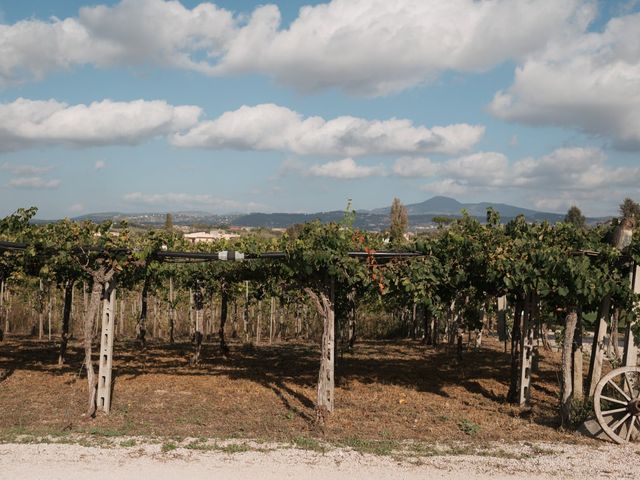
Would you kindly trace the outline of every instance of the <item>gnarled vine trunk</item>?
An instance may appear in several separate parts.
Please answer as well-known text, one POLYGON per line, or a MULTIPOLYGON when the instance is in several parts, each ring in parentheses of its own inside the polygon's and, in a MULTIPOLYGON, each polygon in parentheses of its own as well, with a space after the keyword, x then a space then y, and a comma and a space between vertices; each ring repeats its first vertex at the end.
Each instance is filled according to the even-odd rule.
POLYGON ((324 423, 326 415, 334 410, 335 367, 335 323, 334 300, 334 282, 331 281, 326 291, 322 290, 317 293, 308 287, 306 291, 313 301, 319 314, 323 321, 323 331, 321 345, 321 357, 317 389, 317 399, 316 408, 319 422, 324 423))
POLYGON ((571 421, 571 409, 573 398, 573 380, 572 375, 573 353, 573 342, 578 320, 578 316, 577 309, 573 308, 569 312, 565 320, 565 330, 562 351, 562 373, 561 396, 560 414, 562 424, 565 425, 571 421))
POLYGON ((69 337, 69 332, 73 294, 74 281, 70 280, 65 283, 63 312, 61 334, 61 340, 58 361, 58 365, 63 365, 65 360, 69 337))
POLYGON ((229 349, 226 343, 224 330, 225 328, 228 312, 228 294, 223 287, 221 295, 220 321, 219 334, 219 338, 221 354, 225 357, 229 355, 229 349))
POLYGON ((84 319, 84 326, 83 330, 84 338, 83 342, 85 354, 85 360, 84 360, 87 376, 88 392, 89 390, 88 401, 88 406, 87 415, 94 416, 96 412, 96 406, 98 379, 94 369, 92 358, 92 344, 95 319, 99 310, 104 288, 104 283, 94 280, 91 291, 88 309, 84 319))
POLYGON ((150 287, 150 277, 148 274, 145 278, 141 294, 141 307, 140 312, 136 326, 136 339, 139 344, 141 348, 145 348, 146 344, 146 333, 147 331, 146 324, 148 313, 148 295, 150 287))

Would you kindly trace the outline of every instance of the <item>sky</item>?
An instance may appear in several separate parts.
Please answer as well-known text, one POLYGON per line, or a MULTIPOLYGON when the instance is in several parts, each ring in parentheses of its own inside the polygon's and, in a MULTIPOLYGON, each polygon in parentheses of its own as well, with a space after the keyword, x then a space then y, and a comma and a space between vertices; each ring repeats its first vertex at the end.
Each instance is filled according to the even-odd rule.
POLYGON ((466 202, 492 201, 559 213, 576 204, 589 216, 612 215, 626 196, 640 201, 640 1, 615 0, 283 0, 269 3, 247 0, 209 2, 150 0, 0 0, 0 216, 22 207, 38 206, 40 219, 70 217, 93 212, 159 212, 192 210, 219 213, 244 212, 309 212, 344 209, 349 198, 357 210, 388 206, 395 196, 408 205, 442 194, 466 202))

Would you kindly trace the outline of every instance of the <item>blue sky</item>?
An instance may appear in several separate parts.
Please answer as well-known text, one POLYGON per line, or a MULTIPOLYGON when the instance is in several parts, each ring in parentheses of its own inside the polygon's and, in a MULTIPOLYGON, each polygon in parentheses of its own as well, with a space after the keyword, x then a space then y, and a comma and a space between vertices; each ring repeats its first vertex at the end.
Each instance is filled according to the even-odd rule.
POLYGON ((252 1, 194 1, 132 0, 95 2, 25 0, 0 2, 0 215, 22 206, 38 205, 40 218, 56 218, 100 211, 314 211, 344 208, 349 197, 357 209, 387 206, 396 195, 406 204, 421 201, 435 195, 448 195, 463 201, 498 201, 560 213, 576 203, 589 215, 612 214, 624 196, 640 197, 640 37, 640 2, 568 0, 564 1, 381 0, 281 1, 268 5, 252 1))

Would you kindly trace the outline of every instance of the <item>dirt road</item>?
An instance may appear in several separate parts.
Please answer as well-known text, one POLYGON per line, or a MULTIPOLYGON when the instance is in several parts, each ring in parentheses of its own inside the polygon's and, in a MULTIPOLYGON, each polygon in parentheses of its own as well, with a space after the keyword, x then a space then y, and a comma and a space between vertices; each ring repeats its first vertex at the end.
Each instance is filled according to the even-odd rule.
POLYGON ((0 444, 0 477, 4 479, 42 480, 115 480, 152 478, 156 480, 175 479, 193 480, 230 479, 298 479, 309 480, 346 479, 350 480, 395 479, 463 479, 467 480, 524 478, 541 479, 576 478, 636 478, 640 467, 640 444, 621 447, 610 445, 592 446, 559 444, 488 445, 480 454, 468 455, 463 448, 445 455, 411 456, 378 456, 361 454, 350 450, 335 449, 324 453, 290 448, 264 448, 235 453, 224 451, 198 451, 173 444, 168 452, 166 444, 157 443, 120 447, 91 447, 72 444, 0 444))

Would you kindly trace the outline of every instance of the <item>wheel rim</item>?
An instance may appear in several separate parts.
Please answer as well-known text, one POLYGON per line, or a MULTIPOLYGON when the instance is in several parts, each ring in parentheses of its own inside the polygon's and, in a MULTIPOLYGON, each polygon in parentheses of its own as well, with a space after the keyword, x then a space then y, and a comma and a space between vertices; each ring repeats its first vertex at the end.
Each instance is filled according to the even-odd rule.
POLYGON ((601 379, 596 388, 594 396, 594 408, 597 420, 603 431, 615 442, 621 444, 634 440, 638 437, 640 430, 640 367, 623 367, 611 371, 601 379))

